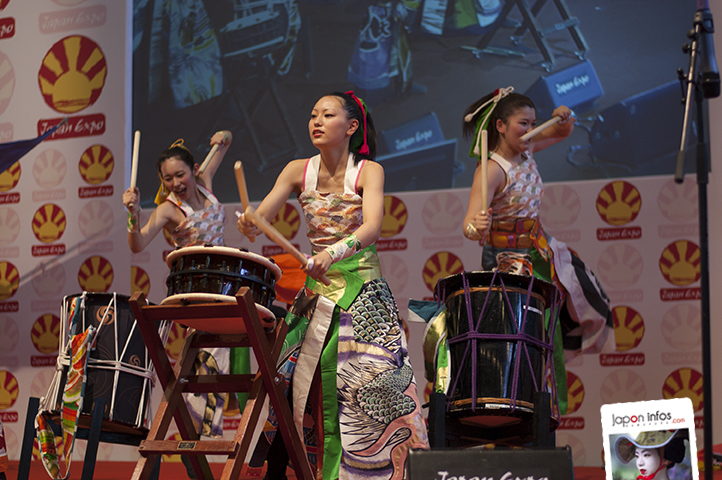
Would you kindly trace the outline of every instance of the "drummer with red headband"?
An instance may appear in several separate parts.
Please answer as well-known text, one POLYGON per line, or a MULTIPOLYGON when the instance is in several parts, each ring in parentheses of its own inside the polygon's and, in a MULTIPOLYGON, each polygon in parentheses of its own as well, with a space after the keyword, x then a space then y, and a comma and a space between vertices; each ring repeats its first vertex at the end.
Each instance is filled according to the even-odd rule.
MULTIPOLYGON (((288 347, 281 355, 283 365, 278 369, 285 374, 297 429, 303 432, 305 406, 323 404, 323 419, 315 419, 324 438, 318 440, 316 467, 323 478, 403 478, 407 453, 412 448, 428 448, 426 429, 408 354, 404 330, 394 298, 382 273, 374 244, 380 235, 384 204, 384 169, 374 161, 376 146, 374 125, 363 101, 351 92, 323 95, 312 109, 308 125, 309 137, 320 153, 309 159, 293 160, 284 168, 271 191, 255 212, 267 220, 273 219, 292 193, 296 194, 303 210, 313 254, 305 270, 308 275, 305 286, 297 295, 286 318, 290 328, 286 341, 288 347), (312 393, 315 379, 320 379, 321 398, 315 398, 312 393), (330 286, 317 281, 323 274, 329 278, 330 286)), ((262 468, 266 449, 278 447, 281 436, 275 433, 272 415, 250 463, 251 468, 262 468)), ((276 457, 268 462, 267 480, 279 480, 285 478, 287 461, 276 457)), ((251 222, 242 215, 238 222, 239 231, 250 237, 258 234, 251 222)))

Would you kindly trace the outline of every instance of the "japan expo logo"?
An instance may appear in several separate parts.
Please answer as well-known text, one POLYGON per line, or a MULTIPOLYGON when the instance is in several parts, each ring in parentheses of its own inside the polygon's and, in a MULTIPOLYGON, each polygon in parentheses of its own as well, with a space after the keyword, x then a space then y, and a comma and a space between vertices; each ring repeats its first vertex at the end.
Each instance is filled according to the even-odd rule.
POLYGON ((107 292, 112 284, 114 276, 113 268, 108 260, 101 256, 92 256, 85 260, 81 266, 78 273, 78 281, 80 286, 84 291, 93 292, 107 292))
POLYGON ((664 314, 659 328, 667 344, 673 348, 680 350, 688 350, 699 348, 701 341, 701 313, 699 308, 687 303, 676 305, 664 314))
POLYGON ((596 270, 605 284, 615 288, 626 288, 635 284, 639 279, 643 270, 643 262, 641 254, 632 246, 625 244, 614 244, 607 248, 600 254, 596 270))
POLYGON ((457 256, 450 252, 443 251, 434 254, 425 263, 423 270, 423 280, 429 290, 433 292, 438 281, 449 276, 463 272, 464 268, 463 264, 457 256))
POLYGON ((401 233, 403 230, 408 220, 408 212, 406 207, 402 200, 397 197, 390 195, 384 195, 384 212, 380 236, 384 238, 392 237, 401 233))
POLYGON ((175 362, 178 358, 185 342, 185 338, 188 330, 177 323, 173 322, 170 328, 165 346, 165 350, 171 361, 175 362))
POLYGON ((642 200, 638 190, 631 184, 622 180, 609 183, 601 190, 597 197, 596 206, 598 212, 601 218, 607 223, 614 226, 618 226, 626 224, 634 220, 639 213, 642 204, 642 200))
POLYGON ((47 262, 41 262, 34 271, 31 281, 31 284, 36 294, 42 297, 50 297, 59 295, 64 289, 66 278, 66 273, 63 264, 54 259, 47 262))
POLYGON ((617 351, 626 351, 637 347, 643 338, 645 329, 644 322, 640 314, 635 310, 627 306, 617 306, 612 309, 615 341, 617 351))
POLYGON ((698 205, 697 184, 692 181, 686 181, 681 184, 677 184, 673 179, 669 179, 660 189, 657 199, 657 203, 660 210, 664 217, 671 221, 681 223, 697 220, 698 214, 698 205))
POLYGON ((93 145, 84 151, 79 162, 79 169, 81 177, 89 184, 94 185, 100 184, 108 180, 114 169, 114 159, 113 155, 107 147, 100 145, 93 145))
POLYGON ((441 192, 430 196, 423 206, 422 213, 422 219, 427 229, 434 234, 441 235, 449 235, 460 229, 465 213, 464 205, 455 194, 445 192, 441 192))
POLYGON ((54 314, 48 313, 37 318, 31 329, 31 340, 36 349, 42 354, 50 354, 56 352, 59 347, 60 323, 60 319, 54 314))
POLYGON ((19 329, 17 323, 12 318, 4 316, 0 316, 0 352, 8 353, 14 351, 17 346, 19 338, 19 329))
POLYGON ((65 177, 67 169, 66 161, 63 155, 57 150, 49 149, 37 156, 32 169, 33 176, 38 186, 45 189, 50 189, 59 186, 63 181, 65 177))
POLYGON ((615 371, 609 374, 602 382, 600 389, 600 398, 605 404, 614 403, 623 403, 636 401, 640 401, 646 399, 646 387, 643 379, 639 374, 627 369, 615 371))
POLYGON ((78 219, 78 226, 81 232, 86 239, 104 238, 110 234, 114 224, 114 216, 112 208, 105 202, 97 199, 86 204, 81 210, 78 219))
POLYGON ((16 292, 19 286, 20 275, 16 267, 12 263, 5 261, 0 261, 0 301, 6 300, 12 297, 16 292))
POLYGON ((15 77, 13 67, 7 56, 4 53, 0 52, 0 114, 4 113, 10 103, 13 93, 15 82, 15 77))
POLYGON ((702 410, 704 406, 703 397, 703 376, 697 371, 690 368, 681 368, 669 374, 665 381, 662 392, 665 399, 678 398, 682 398, 686 397, 691 399, 693 406, 695 412, 702 410))
POLYGON ((9 372, 4 370, 0 370, 0 411, 9 409, 14 405, 18 397, 19 391, 19 387, 17 379, 9 372))
POLYGON ((143 293, 146 297, 149 293, 150 289, 150 280, 148 274, 142 268, 135 266, 131 266, 131 293, 139 291, 143 293))
POLYGON ((20 228, 20 217, 13 209, 6 207, 0 207, 0 246, 12 244, 17 238, 20 228))
POLYGON ((290 240, 294 238, 299 230, 301 218, 294 206, 286 202, 279 211, 271 223, 286 239, 290 240))
POLYGON ((557 185, 545 188, 543 199, 540 205, 540 216, 545 227, 552 229, 562 229, 567 228, 573 224, 577 220, 581 206, 579 197, 575 190, 565 185, 557 185))
POLYGON ((32 226, 33 232, 38 240, 44 243, 51 243, 60 239, 65 231, 67 222, 65 214, 61 208, 54 204, 45 204, 38 208, 33 217, 32 226))
POLYGON ((0 174, 0 192, 5 192, 9 191, 17 186, 21 175, 21 168, 19 162, 15 162, 6 170, 0 174))
POLYGON ((566 415, 576 412, 581 406, 583 402, 585 394, 584 386, 580 378, 568 370, 566 373, 567 382, 568 400, 566 415))
POLYGON ((62 113, 76 113, 95 103, 101 94, 107 73, 106 59, 99 46, 93 41, 86 37, 78 35, 74 35, 63 38, 53 45, 44 58, 38 76, 40 90, 47 105, 56 111, 62 113))
POLYGON ((663 252, 659 261, 659 267, 662 274, 667 281, 673 285, 682 286, 688 285, 699 280, 701 275, 700 266, 700 248, 695 244, 686 240, 679 240, 668 245, 663 252))

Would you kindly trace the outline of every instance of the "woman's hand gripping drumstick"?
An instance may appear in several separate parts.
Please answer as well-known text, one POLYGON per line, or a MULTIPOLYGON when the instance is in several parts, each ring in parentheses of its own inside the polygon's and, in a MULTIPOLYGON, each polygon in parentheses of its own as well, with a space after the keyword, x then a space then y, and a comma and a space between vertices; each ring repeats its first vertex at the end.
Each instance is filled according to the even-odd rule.
MULTIPOLYGON (((250 221, 264 233, 273 241, 300 262, 304 269, 309 270, 313 268, 313 265, 305 255, 293 246, 289 240, 284 236, 263 217, 257 214, 251 205, 245 209, 244 218, 250 221)), ((328 286, 332 283, 324 274, 316 279, 328 286)))
MULTIPOLYGON (((234 165, 234 171, 238 190, 243 210, 246 211, 250 204, 245 177, 243 169, 242 162, 238 161, 234 165)), ((247 236, 251 242, 255 242, 255 235, 247 235, 247 236)), ((236 212, 240 219, 240 212, 236 212)))
POLYGON ((541 125, 533 129, 520 137, 521 142, 525 142, 545 130, 561 122, 562 125, 573 125, 575 116, 569 108, 564 106, 560 106, 554 110, 552 118, 541 125))
MULTIPOLYGON (((135 131, 134 136, 132 155, 131 173, 130 186, 128 190, 130 192, 135 193, 137 178, 138 165, 139 157, 139 153, 140 131, 135 131)), ((134 212, 135 210, 135 202, 130 202, 132 203, 128 203, 127 207, 129 211, 134 212)))
POLYGON ((526 141, 530 139, 538 134, 562 120, 562 117, 556 116, 541 125, 533 129, 525 134, 520 138, 522 142, 526 141))

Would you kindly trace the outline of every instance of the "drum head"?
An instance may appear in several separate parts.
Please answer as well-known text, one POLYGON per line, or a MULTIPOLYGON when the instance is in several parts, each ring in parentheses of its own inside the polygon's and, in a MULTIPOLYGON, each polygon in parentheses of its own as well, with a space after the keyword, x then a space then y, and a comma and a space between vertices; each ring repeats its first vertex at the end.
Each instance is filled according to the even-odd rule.
POLYGON ((273 262, 267 258, 260 255, 237 248, 209 245, 181 247, 168 254, 166 258, 166 262, 169 268, 173 268, 173 262, 181 257, 191 255, 216 255, 242 258, 247 259, 262 265, 271 271, 276 281, 281 277, 282 273, 281 269, 273 262))
MULTIPOLYGON (((465 272, 449 276, 439 280, 435 290, 435 296, 441 296, 442 301, 449 295, 464 289, 463 279, 466 278, 470 285, 475 286, 490 286, 495 272, 491 271, 473 271, 471 272, 465 272)), ((526 290, 529 286, 529 283, 533 280, 532 292, 542 297, 548 309, 553 303, 553 296, 557 289, 554 285, 538 278, 522 275, 516 275, 504 272, 496 272, 496 279, 495 284, 498 285, 500 280, 504 282, 505 287, 512 287, 526 290)))
MULTIPOLYGON (((241 320, 237 318, 202 318, 200 319, 194 319, 172 320, 181 325, 201 331, 219 334, 247 334, 245 326, 241 320)), ((160 305, 185 305, 215 303, 236 303, 235 297, 225 295, 201 293, 189 293, 169 296, 162 301, 160 305)), ((272 330, 276 324, 276 319, 274 314, 267 308, 256 303, 255 305, 262 323, 264 330, 272 330)))

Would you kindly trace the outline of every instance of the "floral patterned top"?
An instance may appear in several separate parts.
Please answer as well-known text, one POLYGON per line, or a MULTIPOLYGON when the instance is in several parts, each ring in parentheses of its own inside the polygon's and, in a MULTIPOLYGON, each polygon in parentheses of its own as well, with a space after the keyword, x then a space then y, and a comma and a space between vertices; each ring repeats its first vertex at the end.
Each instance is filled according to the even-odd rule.
POLYGON ((171 235, 173 241, 177 247, 210 244, 220 246, 224 245, 225 208, 210 191, 198 185, 198 191, 203 196, 211 201, 212 205, 196 212, 187 202, 181 202, 172 191, 166 199, 182 210, 186 217, 184 221, 175 228, 171 235))
POLYGON ((307 160, 304 176, 303 191, 298 198, 303 210, 307 225, 307 236, 311 244, 314 254, 318 253, 328 246, 333 244, 349 235, 359 228, 363 223, 362 198, 357 191, 358 178, 366 160, 361 160, 358 164, 354 164, 353 155, 350 153, 347 166, 344 189, 344 193, 325 193, 317 191, 318 173, 320 166, 320 154, 307 160))
POLYGON ((538 218, 539 208, 543 194, 543 183, 534 160, 529 153, 523 162, 516 166, 512 166, 509 161, 494 152, 491 157, 506 173, 506 185, 502 193, 494 196, 491 205, 493 219, 502 220, 520 218, 538 218))

